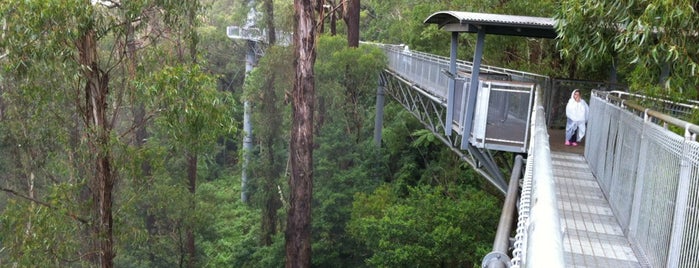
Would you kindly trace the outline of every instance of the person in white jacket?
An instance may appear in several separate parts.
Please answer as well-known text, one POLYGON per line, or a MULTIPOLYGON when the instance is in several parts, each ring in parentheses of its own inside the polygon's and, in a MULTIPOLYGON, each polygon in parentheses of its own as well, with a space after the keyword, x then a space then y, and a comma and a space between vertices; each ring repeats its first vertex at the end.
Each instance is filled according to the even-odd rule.
POLYGON ((582 140, 585 134, 589 111, 589 107, 585 100, 581 99, 581 94, 579 89, 575 89, 571 94, 571 96, 566 107, 566 114, 567 118, 566 129, 566 137, 565 146, 577 146, 582 140), (574 134, 577 134, 575 139, 573 139, 574 134))

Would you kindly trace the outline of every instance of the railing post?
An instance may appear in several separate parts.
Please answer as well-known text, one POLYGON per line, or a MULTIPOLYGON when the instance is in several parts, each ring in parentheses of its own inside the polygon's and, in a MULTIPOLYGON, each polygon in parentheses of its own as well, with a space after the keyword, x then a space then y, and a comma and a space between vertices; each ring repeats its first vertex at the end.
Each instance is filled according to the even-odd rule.
POLYGON ((682 245, 685 239, 684 238, 686 215, 687 205, 690 193, 690 183, 692 170, 692 166, 689 157, 690 148, 688 144, 691 140, 691 136, 687 126, 686 126, 685 139, 682 149, 680 170, 679 174, 676 201, 674 211, 673 224, 671 233, 668 257, 666 267, 680 267, 680 259, 682 252, 682 245))

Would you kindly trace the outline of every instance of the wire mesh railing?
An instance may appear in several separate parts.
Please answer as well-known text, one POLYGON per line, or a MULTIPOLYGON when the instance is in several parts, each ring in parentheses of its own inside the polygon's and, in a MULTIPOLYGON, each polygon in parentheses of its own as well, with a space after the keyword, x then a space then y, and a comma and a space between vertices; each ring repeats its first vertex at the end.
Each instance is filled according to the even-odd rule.
MULTIPOLYGON (((590 104, 589 136, 585 150, 585 155, 620 224, 640 255, 652 267, 699 267, 699 261, 694 255, 699 249, 699 164, 699 144, 695 141, 699 128, 695 125, 660 112, 646 108, 624 97, 629 95, 617 92, 594 92, 590 104)), ((692 111, 691 105, 656 100, 664 107, 682 107, 683 113, 692 111)))
MULTIPOLYGON (((446 101, 448 88, 449 76, 448 71, 450 62, 449 58, 413 50, 409 50, 407 46, 401 45, 393 45, 363 42, 369 44, 380 46, 384 51, 388 58, 390 69, 399 75, 419 85, 434 95, 446 101)), ((549 78, 542 75, 486 65, 481 65, 480 74, 480 79, 499 80, 507 80, 523 82, 531 82, 539 84, 542 88, 546 89, 549 85, 549 78)), ((456 60, 457 70, 456 76, 469 79, 472 71, 472 63, 467 61, 456 60)))

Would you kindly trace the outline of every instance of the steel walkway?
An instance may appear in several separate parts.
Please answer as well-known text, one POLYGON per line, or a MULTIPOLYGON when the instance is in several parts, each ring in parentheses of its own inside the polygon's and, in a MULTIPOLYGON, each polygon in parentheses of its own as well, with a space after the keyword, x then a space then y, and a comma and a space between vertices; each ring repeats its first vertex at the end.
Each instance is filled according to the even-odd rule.
POLYGON ((560 151, 552 151, 553 174, 555 178, 558 202, 559 214, 563 231, 564 256, 567 267, 613 267, 617 268, 634 267, 648 267, 641 264, 624 234, 621 227, 613 214, 609 204, 583 156, 576 153, 560 151))
POLYGON ((583 156, 584 152, 585 140, 577 147, 562 145, 565 138, 564 130, 549 129, 549 142, 551 149, 552 167, 555 180, 560 220, 563 233, 564 256, 567 267, 612 267, 616 268, 639 267, 651 267, 640 258, 633 249, 632 245, 626 237, 611 208, 610 204, 593 174, 587 161, 583 156))

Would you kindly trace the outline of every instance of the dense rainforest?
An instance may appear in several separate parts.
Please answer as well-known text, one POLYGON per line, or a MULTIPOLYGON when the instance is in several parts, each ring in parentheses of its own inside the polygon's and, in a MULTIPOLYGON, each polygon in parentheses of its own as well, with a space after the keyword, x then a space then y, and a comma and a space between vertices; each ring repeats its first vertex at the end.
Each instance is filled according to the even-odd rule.
MULTIPOLYGON (((2 0, 0 8, 0 267, 465 267, 476 267, 491 247, 504 196, 482 179, 399 105, 387 100, 381 146, 373 141, 377 79, 387 60, 380 49, 357 41, 408 45, 411 49, 441 55, 449 54, 450 34, 422 21, 436 11, 451 10, 557 18, 559 35, 556 40, 487 36, 484 64, 573 79, 599 80, 625 84, 632 90, 687 99, 697 99, 699 7, 693 1, 565 1, 319 0, 185 0, 2 0), (265 43, 228 39, 225 26, 248 24, 265 30, 265 43), (295 33, 294 43, 282 42, 289 33, 295 33), (252 131, 244 131, 244 120, 251 122, 252 131), (245 58, 251 48, 256 56, 245 58), (245 140, 252 149, 243 150, 245 140)), ((476 37, 461 34, 459 52, 463 60, 470 60, 476 37)), ((501 157, 507 167, 508 156, 501 157)))

